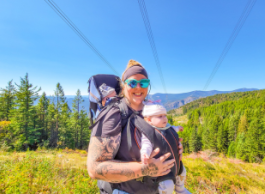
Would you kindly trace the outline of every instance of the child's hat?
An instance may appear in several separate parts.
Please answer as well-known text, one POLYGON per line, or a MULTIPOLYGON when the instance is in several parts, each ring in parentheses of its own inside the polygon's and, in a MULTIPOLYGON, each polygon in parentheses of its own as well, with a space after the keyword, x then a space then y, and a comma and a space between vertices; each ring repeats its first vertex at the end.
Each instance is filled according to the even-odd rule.
POLYGON ((99 88, 100 92, 102 96, 102 98, 103 98, 109 95, 110 94, 115 91, 115 89, 109 86, 107 86, 104 82, 99 88))
POLYGON ((167 114, 167 112, 165 108, 160 102, 161 102, 160 100, 154 101, 149 100, 143 104, 145 104, 145 105, 143 109, 142 114, 144 117, 149 116, 151 116, 163 114, 167 114))

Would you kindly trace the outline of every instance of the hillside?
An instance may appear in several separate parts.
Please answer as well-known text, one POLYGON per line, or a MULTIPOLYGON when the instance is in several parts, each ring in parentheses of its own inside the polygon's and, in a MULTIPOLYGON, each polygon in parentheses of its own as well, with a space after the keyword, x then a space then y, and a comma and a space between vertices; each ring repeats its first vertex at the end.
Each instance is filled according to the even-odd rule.
POLYGON ((171 118, 172 124, 178 125, 180 118, 176 115, 187 115, 188 120, 187 124, 183 123, 185 130, 179 135, 183 137, 184 151, 186 152, 190 152, 209 149, 223 153, 231 157, 235 157, 250 162, 260 162, 265 161, 265 90, 258 90, 260 91, 243 92, 239 92, 228 94, 221 94, 197 100, 185 105, 179 109, 169 111, 174 118, 171 118))
POLYGON ((158 93, 150 95, 149 96, 150 99, 153 100, 161 100, 161 103, 165 106, 167 110, 171 110, 177 108, 184 105, 197 99, 215 95, 218 94, 223 94, 237 92, 241 92, 258 90, 259 89, 251 88, 240 88, 242 89, 238 89, 231 91, 219 91, 215 90, 209 91, 193 91, 185 93, 173 94, 168 94, 158 93))
MULTIPOLYGON (((259 91, 248 91, 242 92, 244 91, 241 91, 237 92, 232 92, 228 94, 226 93, 218 94, 211 96, 209 96, 205 98, 201 98, 188 103, 184 105, 180 108, 178 108, 168 111, 169 114, 176 114, 178 115, 185 114, 191 110, 193 110, 197 108, 211 106, 209 105, 219 104, 226 101, 232 101, 237 100, 241 98, 250 96, 255 94, 259 91)), ((263 90, 258 90, 261 91, 265 91, 263 90)))

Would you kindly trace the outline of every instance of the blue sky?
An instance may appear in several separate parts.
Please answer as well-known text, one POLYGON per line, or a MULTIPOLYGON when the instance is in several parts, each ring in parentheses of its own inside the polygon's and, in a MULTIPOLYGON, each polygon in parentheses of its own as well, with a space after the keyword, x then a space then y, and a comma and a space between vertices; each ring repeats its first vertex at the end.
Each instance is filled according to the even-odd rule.
MULTIPOLYGON (((22 0, 24 1, 0 1, 0 88, 6 87, 8 81, 12 79, 17 83, 28 73, 30 81, 34 86, 40 86, 49 95, 53 94, 56 85, 59 81, 64 89, 66 95, 74 95, 79 88, 83 95, 87 95, 87 81, 91 75, 103 73, 114 74, 111 70, 66 24, 44 1, 22 0)), ((168 93, 179 93, 197 90, 202 90, 207 81, 248 0, 171 0, 167 1, 157 0, 145 0, 156 46, 166 87, 168 93)), ((151 50, 137 0, 89 0, 81 0, 75 1, 71 0, 53 0, 112 65, 118 72, 120 76, 124 70, 129 59, 134 59, 142 63, 149 73, 152 85, 151 93, 164 92, 157 68, 151 50)), ((207 90, 232 90, 245 87, 264 89, 265 77, 265 1, 257 0, 255 5, 218 71, 207 90)))

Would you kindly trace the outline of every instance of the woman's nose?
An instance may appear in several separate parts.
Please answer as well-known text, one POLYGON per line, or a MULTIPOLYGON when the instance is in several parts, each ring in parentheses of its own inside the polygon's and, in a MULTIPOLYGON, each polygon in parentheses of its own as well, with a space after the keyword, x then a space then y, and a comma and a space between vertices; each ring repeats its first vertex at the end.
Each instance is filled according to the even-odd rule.
POLYGON ((136 88, 141 88, 140 83, 137 83, 136 88))

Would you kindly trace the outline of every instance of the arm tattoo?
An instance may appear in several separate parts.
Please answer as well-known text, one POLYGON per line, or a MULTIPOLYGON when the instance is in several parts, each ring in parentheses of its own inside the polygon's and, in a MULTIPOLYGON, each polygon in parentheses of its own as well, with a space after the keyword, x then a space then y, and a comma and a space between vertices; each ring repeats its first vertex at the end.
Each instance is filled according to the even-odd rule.
POLYGON ((117 180, 117 177, 115 180, 111 180, 105 176, 110 175, 118 175, 127 177, 127 179, 132 179, 136 177, 134 171, 129 169, 131 168, 125 163, 121 161, 113 160, 118 151, 120 145, 121 139, 121 134, 111 137, 106 138, 96 137, 92 137, 91 140, 89 148, 89 156, 88 160, 89 160, 88 164, 91 165, 91 168, 95 169, 96 178, 98 179, 105 180, 109 182, 124 182, 121 180, 117 180), (121 165, 117 166, 117 163, 121 163, 121 165))
POLYGON ((110 160, 112 160, 115 156, 116 155, 120 145, 121 138, 121 134, 118 134, 118 135, 111 137, 104 138, 96 137, 91 138, 91 141, 89 149, 90 153, 91 153, 90 156, 94 162, 100 162, 110 160))
MULTIPOLYGON (((115 168, 112 164, 109 163, 107 164, 102 165, 96 169, 96 173, 99 175, 103 176, 103 177, 107 174, 109 173, 113 175, 121 175, 129 178, 132 179, 135 177, 135 172, 129 169, 128 165, 125 163, 122 164, 119 169, 115 168)), ((111 182, 113 182, 112 180, 111 182)))
POLYGON ((150 165, 144 165, 141 169, 143 175, 146 176, 156 176, 158 172, 158 167, 153 163, 148 164, 150 165))

